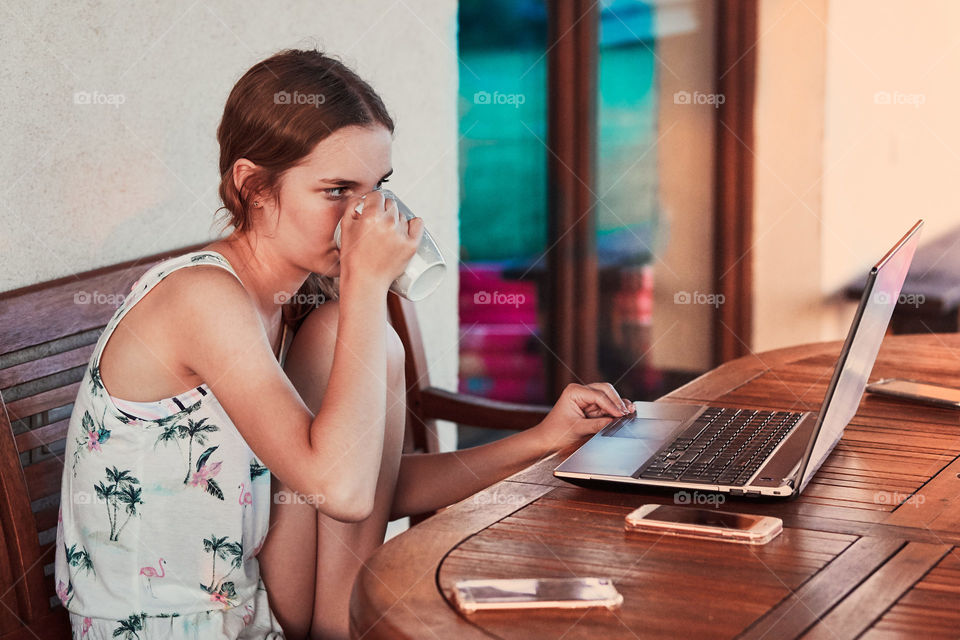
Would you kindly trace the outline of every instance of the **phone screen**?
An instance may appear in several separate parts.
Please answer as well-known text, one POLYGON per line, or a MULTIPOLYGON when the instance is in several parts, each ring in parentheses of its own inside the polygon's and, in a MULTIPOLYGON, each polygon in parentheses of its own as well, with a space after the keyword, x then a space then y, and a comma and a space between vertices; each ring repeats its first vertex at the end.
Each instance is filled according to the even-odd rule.
POLYGON ((513 579, 500 580, 476 581, 460 586, 474 601, 493 603, 544 601, 596 601, 608 598, 613 586, 609 580, 513 579))
POLYGON ((487 579, 458 581, 454 586, 454 603, 462 612, 469 613, 482 609, 568 608, 576 608, 596 606, 617 607, 623 599, 609 578, 562 578, 524 579, 487 579))
POLYGON ((730 529, 745 530, 751 529, 761 518, 760 516, 751 516, 743 514, 727 513, 703 509, 697 509, 666 505, 659 505, 642 519, 674 523, 730 529))

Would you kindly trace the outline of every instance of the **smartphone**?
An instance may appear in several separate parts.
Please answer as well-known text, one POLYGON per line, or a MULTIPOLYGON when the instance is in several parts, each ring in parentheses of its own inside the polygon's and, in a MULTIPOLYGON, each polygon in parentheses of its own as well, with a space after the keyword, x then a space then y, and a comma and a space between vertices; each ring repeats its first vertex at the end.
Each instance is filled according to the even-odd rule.
POLYGON ((945 407, 960 408, 960 389, 945 387, 903 379, 889 378, 866 385, 867 392, 923 403, 945 407))
POLYGON ((668 505, 646 504, 627 515, 625 527, 628 530, 717 540, 749 544, 765 544, 782 532, 782 522, 780 518, 668 505))
POLYGON ((542 608, 581 608, 603 606, 611 609, 620 605, 623 599, 609 578, 588 577, 584 578, 511 579, 480 579, 457 581, 454 586, 453 597, 455 606, 461 611, 468 614, 481 610, 504 610, 542 608))

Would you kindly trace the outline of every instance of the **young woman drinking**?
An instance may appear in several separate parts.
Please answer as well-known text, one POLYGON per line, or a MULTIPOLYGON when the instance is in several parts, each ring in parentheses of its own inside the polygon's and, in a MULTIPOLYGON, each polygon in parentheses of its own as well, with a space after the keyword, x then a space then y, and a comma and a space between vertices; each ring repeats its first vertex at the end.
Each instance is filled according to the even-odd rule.
POLYGON ((221 195, 233 232, 199 251, 163 261, 142 275, 100 336, 78 395, 68 431, 55 571, 58 594, 69 612, 75 638, 346 638, 348 633, 348 599, 358 567, 383 540, 387 521, 456 503, 545 455, 599 430, 610 418, 632 410, 609 384, 569 385, 545 419, 535 427, 490 444, 451 453, 401 455, 405 412, 404 348, 387 320, 386 291, 412 256, 424 229, 420 218, 407 221, 379 190, 390 175, 393 122, 373 89, 341 63, 316 51, 287 49, 253 66, 232 88, 219 126, 221 195), (332 241, 335 227, 342 219, 342 251, 332 241))

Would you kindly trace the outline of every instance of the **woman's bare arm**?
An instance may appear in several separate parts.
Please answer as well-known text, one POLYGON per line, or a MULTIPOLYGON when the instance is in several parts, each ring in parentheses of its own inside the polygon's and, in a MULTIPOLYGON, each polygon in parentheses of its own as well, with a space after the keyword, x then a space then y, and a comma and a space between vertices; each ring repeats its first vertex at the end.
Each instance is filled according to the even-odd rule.
POLYGON ((339 308, 340 320, 326 400, 315 417, 308 409, 275 358, 254 304, 239 281, 221 268, 197 266, 167 276, 173 282, 166 295, 171 317, 184 319, 174 330, 179 359, 206 382, 256 456, 288 487, 313 499, 318 508, 332 517, 348 521, 364 519, 372 508, 381 455, 385 413, 386 346, 383 325, 366 320, 385 316, 386 288, 361 278, 345 283, 339 308), (337 462, 349 473, 328 474, 324 472, 337 462), (365 433, 358 441, 358 431, 365 433))
POLYGON ((429 512, 457 502, 526 467, 549 454, 552 450, 531 430, 514 434, 494 442, 462 450, 440 453, 403 454, 401 461, 401 466, 391 515, 392 519, 429 512))
POLYGON ((457 502, 526 467, 538 460, 601 429, 613 419, 633 410, 632 402, 622 400, 609 383, 594 383, 589 385, 569 385, 545 419, 534 427, 488 444, 451 452, 424 454, 407 454, 402 456, 391 519, 429 512, 457 502))

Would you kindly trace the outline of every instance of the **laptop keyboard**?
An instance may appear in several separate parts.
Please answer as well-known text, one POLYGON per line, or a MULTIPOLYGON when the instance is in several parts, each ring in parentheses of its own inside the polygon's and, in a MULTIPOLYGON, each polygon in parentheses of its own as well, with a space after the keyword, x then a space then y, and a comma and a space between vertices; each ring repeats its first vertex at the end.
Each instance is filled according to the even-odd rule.
POLYGON ((770 411, 708 407, 680 436, 635 473, 634 477, 645 479, 690 482, 742 486, 753 476, 768 456, 799 421, 803 414, 796 412, 770 411))

